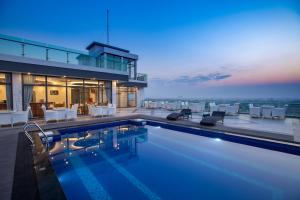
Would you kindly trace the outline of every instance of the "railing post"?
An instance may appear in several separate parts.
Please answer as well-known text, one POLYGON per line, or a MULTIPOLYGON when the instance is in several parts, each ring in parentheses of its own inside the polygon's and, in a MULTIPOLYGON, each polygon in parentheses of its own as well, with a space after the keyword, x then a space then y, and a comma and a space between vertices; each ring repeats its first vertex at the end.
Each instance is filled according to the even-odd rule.
POLYGON ((69 63, 69 52, 67 52, 67 63, 69 63))
POLYGON ((24 58, 25 54, 25 45, 26 44, 22 43, 22 55, 24 58))
POLYGON ((48 53, 49 49, 47 47, 46 50, 46 60, 48 61, 49 60, 48 53))

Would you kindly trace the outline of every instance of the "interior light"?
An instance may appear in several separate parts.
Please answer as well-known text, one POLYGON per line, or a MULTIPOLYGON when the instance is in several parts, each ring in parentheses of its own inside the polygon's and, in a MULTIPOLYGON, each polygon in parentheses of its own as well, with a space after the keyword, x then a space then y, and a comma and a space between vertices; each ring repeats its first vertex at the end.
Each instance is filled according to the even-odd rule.
POLYGON ((28 71, 27 75, 31 75, 30 71, 29 73, 28 71))

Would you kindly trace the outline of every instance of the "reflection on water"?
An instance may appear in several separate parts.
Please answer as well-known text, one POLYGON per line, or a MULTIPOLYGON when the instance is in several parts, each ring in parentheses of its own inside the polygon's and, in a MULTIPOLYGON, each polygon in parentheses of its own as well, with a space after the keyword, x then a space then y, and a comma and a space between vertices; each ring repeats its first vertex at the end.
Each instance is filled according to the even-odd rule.
POLYGON ((50 144, 50 153, 52 160, 62 160, 66 161, 74 152, 77 155, 83 155, 87 152, 92 152, 92 155, 94 155, 96 150, 102 151, 112 156, 129 155, 127 156, 133 157, 137 156, 137 144, 147 141, 148 135, 146 128, 127 125, 123 126, 101 129, 84 131, 82 132, 76 132, 69 134, 62 135, 60 140, 50 144))

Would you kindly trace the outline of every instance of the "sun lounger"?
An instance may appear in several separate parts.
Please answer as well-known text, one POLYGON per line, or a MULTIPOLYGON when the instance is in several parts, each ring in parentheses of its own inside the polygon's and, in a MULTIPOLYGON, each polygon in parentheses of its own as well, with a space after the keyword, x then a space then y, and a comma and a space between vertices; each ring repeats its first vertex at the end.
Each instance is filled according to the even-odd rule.
POLYGON ((201 125, 210 126, 214 126, 218 121, 222 121, 222 123, 224 122, 225 112, 221 111, 213 111, 212 115, 207 117, 204 117, 200 122, 201 125))
POLYGON ((178 120, 180 118, 185 118, 189 119, 187 118, 192 117, 192 114, 191 109, 183 109, 178 113, 172 113, 167 116, 167 119, 170 120, 178 120))

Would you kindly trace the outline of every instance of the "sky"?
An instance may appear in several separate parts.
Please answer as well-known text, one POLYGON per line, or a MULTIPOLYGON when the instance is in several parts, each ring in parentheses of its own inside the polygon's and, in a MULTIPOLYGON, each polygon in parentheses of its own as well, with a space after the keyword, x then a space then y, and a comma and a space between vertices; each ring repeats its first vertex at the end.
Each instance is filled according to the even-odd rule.
POLYGON ((134 53, 139 55, 138 72, 148 74, 148 85, 145 96, 155 98, 287 98, 300 98, 300 0, 254 0, 250 1, 242 0, 213 0, 183 1, 175 0, 171 1, 155 0, 150 1, 134 0, 120 1, 82 0, 72 1, 64 0, 56 1, 52 0, 34 1, 0 0, 0 33, 82 50, 92 41, 106 42, 106 9, 110 9, 110 44, 116 46, 127 49, 134 53))

